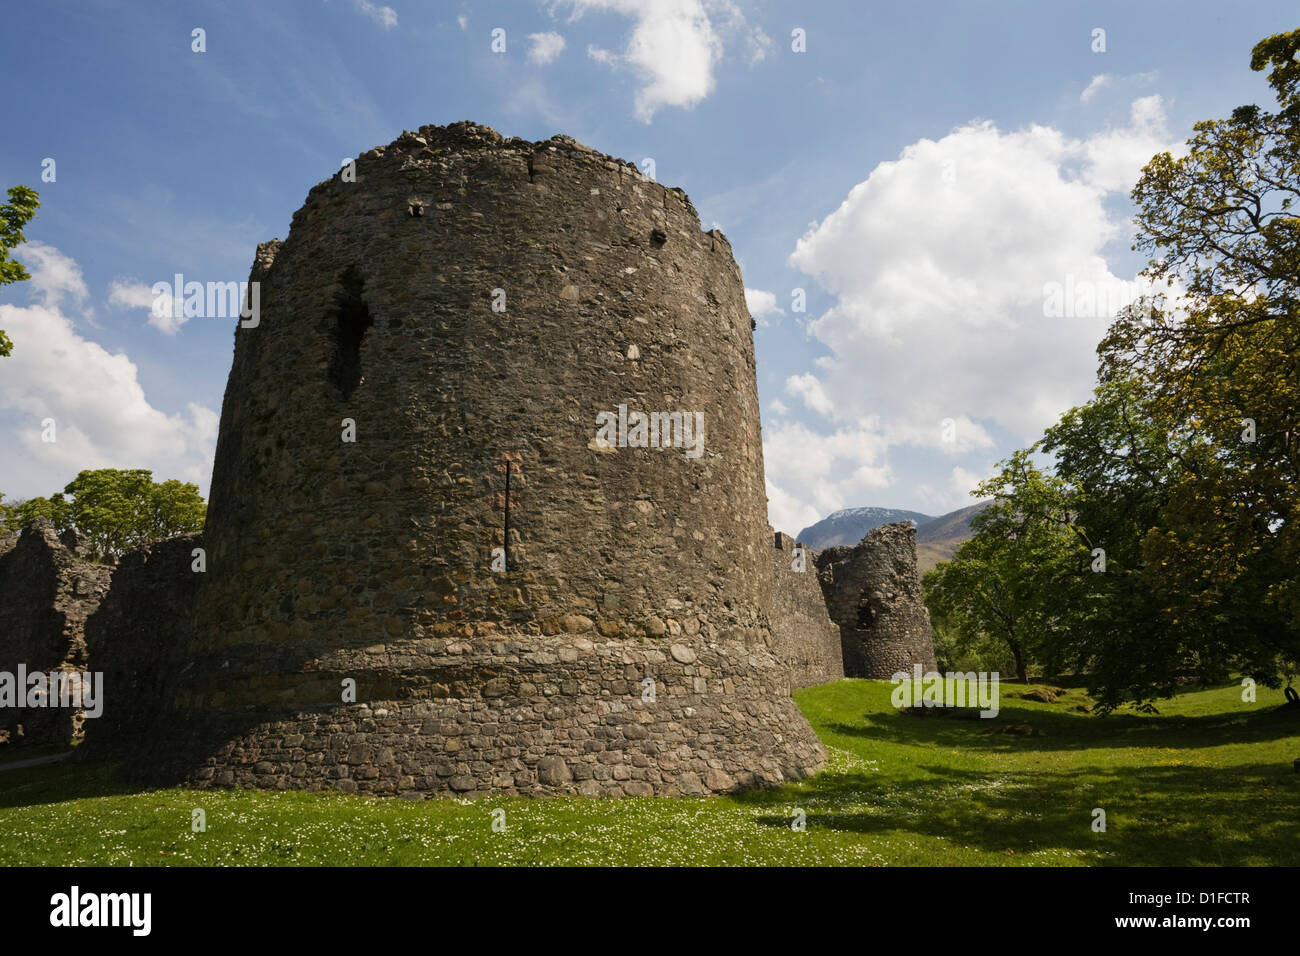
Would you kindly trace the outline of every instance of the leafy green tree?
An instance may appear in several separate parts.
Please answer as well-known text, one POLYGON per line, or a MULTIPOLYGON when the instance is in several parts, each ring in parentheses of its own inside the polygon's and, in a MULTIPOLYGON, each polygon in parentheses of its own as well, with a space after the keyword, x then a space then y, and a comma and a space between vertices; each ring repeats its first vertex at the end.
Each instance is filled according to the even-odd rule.
POLYGON ((11 531, 16 530, 13 523, 14 501, 7 504, 4 501, 4 494, 0 492, 0 531, 11 531))
POLYGON ((60 532, 72 527, 71 508, 60 492, 47 498, 43 497, 31 498, 17 502, 7 508, 5 519, 8 529, 18 531, 25 525, 38 518, 48 518, 60 532))
POLYGON ((932 608, 931 615, 933 642, 938 671, 945 673, 951 671, 968 672, 972 671, 997 672, 1006 678, 1016 672, 1016 663, 1005 641, 983 633, 961 630, 942 614, 932 608))
MULTIPOLYGON (((9 203, 0 206, 0 286, 31 278, 23 265, 8 256, 11 250, 25 241, 22 230, 33 217, 39 205, 38 194, 27 186, 15 186, 8 189, 9 203)), ((13 344, 4 331, 0 329, 0 356, 10 356, 13 344)))
POLYGON ((1152 159, 1134 190, 1139 231, 1135 247, 1152 255, 1146 275, 1172 285, 1170 300, 1124 313, 1099 347, 1101 382, 1134 381, 1143 395, 1147 414, 1186 440, 1159 520, 1143 538, 1149 585, 1180 629, 1198 628, 1202 634, 1190 642, 1209 663, 1242 663, 1258 679, 1271 684, 1300 657, 1300 222, 1294 203, 1300 198, 1300 34, 1299 30, 1266 38, 1252 50, 1251 69, 1267 72, 1279 104, 1276 113, 1242 105, 1227 119, 1196 123, 1187 155, 1176 160, 1166 152, 1152 159))
POLYGON ((1149 710, 1154 699, 1175 693, 1179 680, 1195 669, 1206 679, 1224 677, 1223 669, 1198 656, 1197 634, 1166 607, 1152 590, 1152 562, 1145 545, 1151 530, 1160 526, 1193 438, 1152 417, 1140 382, 1117 380, 1098 386, 1091 401, 1064 414, 1035 447, 1055 458, 1055 474, 1066 500, 1072 531, 1089 552, 1088 574, 1064 609, 1070 625, 1047 637, 1055 670, 1088 673, 1090 689, 1105 711, 1127 701, 1149 710))
POLYGON ((171 479, 152 485, 138 530, 144 540, 154 540, 178 534, 202 531, 206 514, 206 506, 199 494, 196 485, 171 479))
POLYGON ((1065 488, 1058 478, 1040 471, 1031 461, 1031 451, 1017 451, 1003 464, 1001 474, 981 484, 974 494, 996 500, 973 521, 974 537, 960 545, 951 561, 941 563, 923 577, 925 601, 942 623, 946 634, 959 651, 989 654, 990 642, 1010 654, 1018 680, 1027 681, 1029 664, 1050 662, 1048 637, 1068 621, 1063 596, 1079 591, 1089 553, 1071 519, 1065 488))
POLYGON ((59 531, 75 529, 88 537, 92 550, 101 555, 118 555, 147 541, 202 530, 206 508, 196 485, 172 480, 155 483, 149 470, 98 469, 83 471, 59 493, 46 498, 33 498, 13 506, 5 522, 10 527, 23 525, 39 517, 49 518, 59 531))
MULTIPOLYGON (((1003 641, 1019 665, 1029 660, 1054 673, 1071 671, 1089 675, 1089 688, 1105 711, 1128 701, 1149 710, 1156 699, 1173 694, 1184 679, 1221 680, 1234 670, 1279 674, 1265 605, 1232 577, 1199 555, 1194 582, 1171 576, 1165 545, 1170 531, 1189 514, 1181 497, 1191 470, 1209 446, 1201 433, 1153 417, 1141 381, 1111 381, 1098 387, 1091 402, 1069 411, 1031 449, 1015 453, 975 494, 997 497, 995 504, 975 521, 976 535, 925 580, 927 601, 962 648, 973 649, 992 639, 1003 641), (1052 455, 1054 467, 1049 475, 1031 464, 1035 451, 1052 455), (1171 593, 1171 579, 1187 590, 1171 593)), ((1201 539, 1231 534, 1219 526, 1196 526, 1201 539)))
POLYGON ((1066 413, 1029 452, 1017 453, 979 494, 997 494, 999 503, 949 565, 927 578, 927 591, 944 621, 970 642, 996 635, 1052 669, 1084 672, 1104 711, 1127 701, 1148 709, 1190 676, 1212 681, 1242 671, 1273 687, 1295 672, 1300 655, 1300 216, 1300 30, 1267 38, 1252 51, 1251 68, 1267 73, 1279 103, 1275 113, 1243 105, 1227 119, 1197 123, 1186 156, 1156 155, 1133 191, 1139 229, 1135 248, 1151 254, 1145 276, 1170 290, 1122 311, 1099 346, 1099 384, 1091 401, 1066 413), (1027 465, 1032 450, 1054 458, 1051 478, 1027 465))

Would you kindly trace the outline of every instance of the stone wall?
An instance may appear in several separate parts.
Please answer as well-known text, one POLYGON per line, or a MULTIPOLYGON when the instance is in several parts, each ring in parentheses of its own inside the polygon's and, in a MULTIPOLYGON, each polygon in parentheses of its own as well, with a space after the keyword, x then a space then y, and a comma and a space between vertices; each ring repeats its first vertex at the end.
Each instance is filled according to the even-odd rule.
POLYGON ((797 689, 844 678, 844 671, 839 630, 830 619, 817 575, 816 552, 804 548, 803 571, 794 570, 796 542, 789 536, 770 529, 774 546, 771 553, 772 579, 772 628, 776 653, 792 669, 792 686, 797 689))
MULTIPOLYGON (((212 755, 197 769, 164 753, 157 769, 164 777, 183 771, 193 786, 327 789, 412 798, 496 794, 618 796, 685 795, 719 792, 801 778, 819 767, 824 754, 789 718, 788 669, 765 651, 746 652, 735 645, 695 648, 689 643, 651 643, 565 634, 501 636, 489 642, 429 639, 390 649, 383 662, 389 675, 419 676, 428 681, 423 694, 287 714, 282 720, 256 724, 230 708, 187 727, 190 746, 212 755)), ((307 670, 297 698, 337 698, 339 674, 307 670)))
POLYGON ((167 767, 191 782, 439 794, 458 792, 690 793, 710 777, 720 789, 801 776, 823 765, 824 751, 788 694, 793 674, 777 655, 770 620, 771 571, 752 333, 739 270, 721 232, 704 232, 686 196, 564 136, 533 143, 463 123, 410 132, 357 158, 355 183, 343 172, 313 188, 285 240, 260 246, 251 277, 260 283, 260 323, 238 329, 221 422, 205 536, 209 557, 182 679, 167 690, 152 747, 133 761, 141 772, 167 767), (598 414, 626 411, 702 413, 705 442, 697 458, 676 447, 606 447, 596 440, 598 414), (493 571, 494 548, 508 549, 505 573, 493 571), (662 683, 652 701, 641 698, 646 677, 662 683), (355 680, 356 703, 340 698, 342 681, 355 680))
MULTIPOLYGON (((87 669, 88 659, 84 630, 87 619, 97 609, 110 584, 113 567, 93 562, 83 539, 71 531, 59 536, 49 519, 39 519, 23 529, 16 542, 6 551, 0 551, 0 671, 16 675, 21 664, 29 674, 38 671, 47 674, 59 670, 78 673, 87 669)), ((83 711, 68 708, 46 707, 0 708, 0 742, 51 745, 66 744, 82 733, 83 711)))
POLYGON ((78 749, 78 758, 103 759, 125 756, 140 747, 157 722, 162 698, 168 685, 177 679, 186 664, 182 655, 192 636, 195 595, 202 575, 192 570, 193 549, 202 547, 201 535, 191 534, 146 544, 123 555, 116 567, 109 592, 85 624, 86 649, 95 670, 103 674, 103 707, 101 715, 85 724, 85 741, 78 749))
POLYGON ((818 575, 830 616, 840 629, 845 676, 887 679, 898 671, 911 672, 914 664, 920 663, 928 672, 936 667, 929 613, 922 602, 916 562, 916 531, 909 521, 880 526, 867 534, 857 546, 828 548, 816 557, 818 575))

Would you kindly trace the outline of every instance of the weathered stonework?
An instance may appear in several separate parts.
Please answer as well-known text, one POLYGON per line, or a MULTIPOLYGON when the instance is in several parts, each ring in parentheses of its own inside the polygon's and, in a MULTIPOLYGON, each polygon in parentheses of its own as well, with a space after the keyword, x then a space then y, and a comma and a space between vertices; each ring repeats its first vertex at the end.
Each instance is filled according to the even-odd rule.
MULTIPOLYGON (((387 668, 387 674, 428 679, 427 694, 289 714, 282 719, 250 727, 245 716, 227 709, 194 724, 189 740, 211 749, 214 757, 190 776, 191 785, 323 789, 401 796, 508 794, 688 795, 777 782, 809 773, 819 757, 794 728, 786 730, 788 673, 777 659, 733 644, 697 650, 690 641, 656 646, 644 641, 605 640, 568 634, 499 637, 480 649, 471 642, 424 641, 390 649, 382 661, 358 661, 354 673, 387 668), (642 699, 645 677, 655 680, 655 700, 642 699)), ((317 678, 320 697, 335 689, 334 676, 308 672, 304 679, 317 678)))
MULTIPOLYGON (((96 610, 109 586, 113 567, 93 562, 83 539, 73 533, 58 534, 49 519, 39 519, 26 527, 7 550, 0 550, 0 671, 17 674, 21 664, 29 674, 38 671, 48 674, 59 670, 78 673, 88 669, 84 628, 88 617, 96 610)), ((0 708, 0 743, 65 744, 82 734, 83 711, 56 707, 17 708, 0 708)))
POLYGON ((730 245, 718 231, 704 232, 686 196, 564 136, 534 144, 470 124, 424 128, 358 157, 354 183, 343 172, 313 189, 285 241, 260 245, 251 278, 260 284, 260 323, 239 330, 225 398, 205 537, 209 554, 183 670, 168 686, 150 746, 132 756, 132 773, 180 777, 196 785, 322 788, 417 796, 472 793, 675 794, 716 791, 804 776, 822 766, 825 752, 788 694, 794 680, 771 627, 772 586, 751 322, 730 245), (705 444, 697 459, 676 448, 603 447, 595 440, 598 413, 628 411, 704 413, 705 444), (506 572, 493 572, 494 548, 508 548, 506 572), (348 680, 355 681, 356 703, 340 698, 348 680))
POLYGON ((845 676, 839 630, 830 619, 817 575, 816 552, 804 547, 802 559, 803 571, 796 570, 796 542, 790 536, 769 530, 773 535, 771 596, 772 602, 771 621, 777 655, 791 670, 793 688, 806 687, 841 679, 845 676))
POLYGON ((78 759, 111 759, 125 755, 140 747, 157 722, 161 702, 167 687, 187 665, 182 655, 191 640, 195 597, 201 576, 192 569, 192 551, 202 546, 201 535, 191 534, 145 544, 123 555, 115 567, 109 591, 85 623, 86 651, 94 670, 103 674, 102 714, 85 723, 85 741, 77 750, 78 759))
POLYGON ((900 671, 910 673, 917 662, 928 672, 936 668, 929 612, 922 603, 916 561, 915 527, 907 521, 882 526, 870 531, 857 546, 828 548, 815 559, 829 614, 840 630, 845 676, 885 679, 900 671))

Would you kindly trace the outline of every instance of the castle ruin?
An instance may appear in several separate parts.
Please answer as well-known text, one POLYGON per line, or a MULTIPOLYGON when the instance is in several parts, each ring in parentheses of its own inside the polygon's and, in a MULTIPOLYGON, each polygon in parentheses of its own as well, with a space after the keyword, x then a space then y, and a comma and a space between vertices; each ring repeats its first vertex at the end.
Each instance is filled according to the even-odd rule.
POLYGON ((815 561, 828 612, 840 631, 845 676, 886 679, 899 672, 910 674, 917 663, 927 672, 936 670, 930 615, 921 598, 916 559, 916 529, 910 522, 899 522, 876 527, 853 547, 831 547, 818 554, 815 561))
POLYGON ((83 756, 121 759, 129 776, 165 784, 320 789, 413 797, 491 794, 675 795, 722 792, 806 777, 824 765, 825 752, 790 693, 850 672, 843 626, 817 578, 827 556, 803 555, 767 525, 752 329, 739 270, 720 231, 703 232, 687 197, 563 135, 537 144, 464 123, 422 128, 368 152, 311 191, 285 239, 259 245, 250 279, 260 284, 260 314, 237 329, 203 534, 158 543, 123 556, 85 624, 86 640, 109 689, 103 718, 92 722, 83 756))
POLYGON ((84 539, 74 532, 57 533, 49 519, 37 519, 18 536, 0 535, 0 672, 9 686, 0 686, 0 743, 22 743, 29 746, 62 744, 82 733, 83 713, 80 708, 51 706, 57 693, 50 678, 78 680, 88 664, 85 624, 110 588, 112 569, 92 562, 84 539))
POLYGON ((829 616, 816 571, 817 552, 796 543, 790 536, 780 532, 774 532, 774 548, 772 552, 771 619, 776 652, 792 672, 792 687, 798 688, 826 683, 844 678, 845 672, 839 631, 829 616))

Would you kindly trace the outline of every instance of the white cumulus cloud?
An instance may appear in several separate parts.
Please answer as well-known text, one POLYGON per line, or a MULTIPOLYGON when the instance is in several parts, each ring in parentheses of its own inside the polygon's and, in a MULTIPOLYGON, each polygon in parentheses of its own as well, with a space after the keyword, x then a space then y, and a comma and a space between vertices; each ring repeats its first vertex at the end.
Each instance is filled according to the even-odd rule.
POLYGON ((76 298, 70 276, 81 276, 74 261, 48 246, 49 252, 37 257, 27 256, 38 303, 27 307, 0 304, 0 325, 15 342, 13 354, 0 365, 0 440, 7 451, 3 491, 9 499, 49 494, 60 489, 82 469, 109 467, 152 469, 157 480, 172 478, 196 482, 206 495, 218 426, 217 412, 193 402, 181 413, 169 414, 150 404, 140 383, 136 366, 125 353, 112 353, 77 333, 72 320, 49 297, 54 289, 76 298), (43 421, 54 419, 54 442, 42 441, 43 421), (30 264, 38 259, 43 263, 35 268, 30 264))
POLYGON ((87 312, 88 291, 79 265, 72 259, 53 247, 38 241, 32 241, 21 246, 14 257, 26 267, 31 277, 21 286, 41 305, 50 309, 58 309, 66 304, 82 312, 87 312))
MULTIPOLYGON (((826 421, 812 448, 846 433, 869 436, 878 452, 866 474, 873 479, 889 474, 888 449, 904 446, 955 456, 990 453, 995 428, 1027 444, 1066 409, 1088 399, 1095 379, 1096 347, 1112 317, 1106 309, 1054 318, 1045 315, 1045 288, 1052 283, 1103 292, 1127 281, 1111 272, 1103 248, 1132 227, 1110 208, 1110 200, 1130 186, 1153 153, 1171 148, 1159 96, 1133 101, 1126 123, 1077 140, 1045 125, 1004 132, 990 122, 972 122, 937 140, 923 139, 905 148, 898 159, 880 163, 851 190, 840 206, 800 238, 789 260, 834 296, 833 305, 809 324, 809 333, 829 350, 814 371, 789 377, 784 390, 826 421)), ((776 478, 782 492, 823 512, 865 501, 836 496, 850 485, 815 476, 776 478)), ((942 495, 973 481, 971 462, 961 462, 945 483, 942 495)))
POLYGON ((1082 147, 1087 159, 1085 175, 1090 184, 1107 191, 1127 192, 1135 185, 1142 167, 1157 153, 1171 148, 1170 135, 1166 125, 1163 100, 1159 95, 1151 95, 1132 101, 1128 123, 1121 127, 1109 129, 1086 140, 1082 147))
POLYGON ((745 288, 744 293, 746 304, 752 318, 760 325, 765 326, 771 324, 763 319, 766 315, 779 314, 783 311, 777 304, 775 294, 764 290, 745 288))
POLYGON ((972 493, 978 485, 992 477, 997 473, 994 463, 989 463, 986 468, 979 472, 974 471, 958 466, 953 468, 950 477, 952 489, 964 500, 973 500, 972 493))
POLYGON ((716 86, 716 68, 724 55, 724 39, 736 38, 746 46, 749 65, 755 65, 767 56, 773 43, 761 28, 749 25, 739 5, 731 0, 560 0, 571 7, 574 19, 590 11, 616 13, 633 19, 632 31, 619 52, 589 44, 588 57, 609 67, 631 69, 643 83, 635 98, 634 111, 638 118, 648 123, 662 107, 691 108, 706 98, 716 86))
POLYGON ((874 420, 868 419, 857 425, 843 427, 830 434, 820 434, 797 422, 779 422, 763 430, 763 451, 769 501, 769 521, 779 530, 794 534, 840 507, 847 501, 861 502, 887 488, 892 480, 892 474, 885 461, 886 444, 874 420))
POLYGON ((369 0, 354 0, 356 8, 362 13, 386 29, 391 29, 397 25, 398 19, 396 11, 390 7, 374 3, 369 0))
POLYGON ((109 304, 121 308, 132 309, 141 308, 149 310, 148 323, 168 335, 175 335, 188 319, 184 314, 177 315, 174 301, 171 293, 154 294, 152 287, 136 280, 119 278, 109 282, 109 304))
POLYGON ((1089 103, 1096 93, 1113 82, 1113 77, 1108 74, 1100 74, 1093 77, 1089 84, 1083 91, 1080 96, 1080 101, 1085 104, 1089 103))
POLYGON ((768 521, 777 530, 793 536, 820 520, 824 515, 819 514, 816 509, 775 485, 769 477, 766 483, 766 492, 768 500, 768 521))
POLYGON ((565 48, 566 42, 563 36, 554 32, 529 34, 528 38, 532 45, 527 56, 530 62, 540 65, 545 65, 554 61, 565 48))
POLYGON ((829 418, 842 417, 837 414, 834 402, 819 379, 810 373, 788 377, 785 386, 786 393, 801 400, 805 406, 813 411, 829 418))

